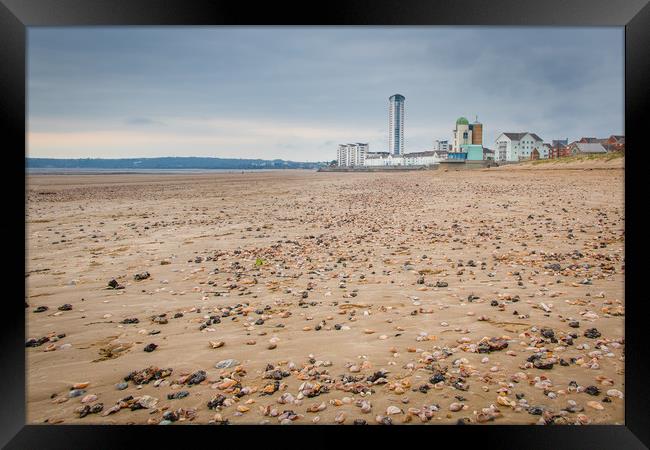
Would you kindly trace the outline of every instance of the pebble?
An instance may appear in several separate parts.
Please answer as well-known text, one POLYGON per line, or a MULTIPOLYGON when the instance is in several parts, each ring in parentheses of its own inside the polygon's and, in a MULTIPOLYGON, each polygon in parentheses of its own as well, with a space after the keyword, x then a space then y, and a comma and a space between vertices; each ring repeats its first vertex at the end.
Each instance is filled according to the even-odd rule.
POLYGON ((401 414, 402 412, 402 411, 399 407, 395 406, 389 406, 386 411, 387 416, 388 415, 401 414))
POLYGON ((455 412, 459 411, 463 408, 463 404, 454 402, 449 406, 449 410, 453 412, 455 412))
POLYGON ((97 396, 93 394, 88 394, 82 398, 81 403, 85 403, 94 402, 96 399, 97 401, 97 396))
POLYGON ((587 406, 597 410, 603 410, 604 408, 600 402, 593 401, 589 401, 588 403, 587 401, 587 406))
POLYGON ((612 397, 623 398, 623 393, 620 391, 616 389, 611 389, 606 392, 607 396, 612 397))
POLYGON ((217 362, 215 365, 216 368, 221 369, 229 368, 235 366, 239 365, 241 363, 237 360, 233 359, 228 359, 217 362))

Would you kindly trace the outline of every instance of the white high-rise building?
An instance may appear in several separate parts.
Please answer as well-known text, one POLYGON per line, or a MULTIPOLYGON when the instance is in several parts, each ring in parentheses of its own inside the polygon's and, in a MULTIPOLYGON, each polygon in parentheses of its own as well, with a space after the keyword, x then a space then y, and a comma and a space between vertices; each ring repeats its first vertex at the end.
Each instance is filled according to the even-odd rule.
POLYGON ((366 156, 369 150, 369 143, 356 143, 354 144, 340 144, 338 148, 337 161, 339 167, 345 167, 364 166, 366 156))
POLYGON ((393 155, 402 155, 404 152, 404 107, 405 97, 399 94, 395 94, 389 98, 389 152, 393 155))
POLYGON ((450 150, 450 146, 448 141, 446 140, 436 140, 434 141, 433 150, 436 151, 443 152, 447 152, 450 150))

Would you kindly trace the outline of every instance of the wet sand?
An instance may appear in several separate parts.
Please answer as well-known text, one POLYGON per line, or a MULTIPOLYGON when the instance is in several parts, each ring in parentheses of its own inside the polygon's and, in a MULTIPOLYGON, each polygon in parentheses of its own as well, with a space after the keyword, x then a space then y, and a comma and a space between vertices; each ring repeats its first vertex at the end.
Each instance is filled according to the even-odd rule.
POLYGON ((323 173, 296 171, 235 174, 29 175, 28 180, 26 279, 26 340, 48 338, 27 349, 27 423, 101 424, 192 423, 353 423, 361 418, 369 423, 456 424, 459 420, 490 424, 623 424, 624 415, 624 339, 624 169, 557 170, 489 170, 458 172, 430 171, 410 173, 323 173), (132 372, 152 367, 173 369, 170 375, 140 385, 130 379, 125 390, 115 388, 132 372), (214 364, 227 359, 237 360, 231 367, 219 369, 214 364), (71 387, 79 382, 84 391, 70 398, 71 387), (188 376, 203 370, 196 382, 188 385, 188 376), (185 391, 190 394, 177 400, 166 396, 185 391), (138 282, 134 276, 145 271, 151 276, 138 282), (152 353, 142 350, 151 343, 158 345, 152 353), (114 278, 123 290, 107 286, 114 278), (119 323, 136 317, 139 323, 119 323))

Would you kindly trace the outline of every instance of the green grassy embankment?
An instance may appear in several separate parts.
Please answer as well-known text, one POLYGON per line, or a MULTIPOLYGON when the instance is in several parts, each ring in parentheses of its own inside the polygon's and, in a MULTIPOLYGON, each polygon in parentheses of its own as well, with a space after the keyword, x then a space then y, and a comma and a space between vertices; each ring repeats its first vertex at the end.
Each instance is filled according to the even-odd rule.
POLYGON ((579 155, 574 156, 555 159, 537 160, 529 162, 533 165, 546 164, 563 164, 575 162, 596 161, 603 161, 605 162, 620 158, 624 158, 624 153, 620 152, 610 152, 612 153, 601 154, 579 155))

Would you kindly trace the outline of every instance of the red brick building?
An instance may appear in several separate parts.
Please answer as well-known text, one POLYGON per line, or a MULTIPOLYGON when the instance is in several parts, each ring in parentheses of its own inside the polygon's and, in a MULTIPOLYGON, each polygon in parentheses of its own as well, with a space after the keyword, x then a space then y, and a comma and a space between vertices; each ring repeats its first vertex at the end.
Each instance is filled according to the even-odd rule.
POLYGON ((577 143, 595 144, 598 143, 602 145, 608 152, 617 151, 624 151, 625 143, 625 137, 621 135, 611 135, 610 137, 606 138, 582 137, 577 143))
POLYGON ((608 152, 615 151, 624 151, 625 147, 625 136, 616 135, 612 135, 601 143, 605 148, 606 148, 608 152))
POLYGON ((550 147, 549 155, 549 159, 554 159, 571 156, 571 152, 568 145, 558 142, 554 142, 554 145, 550 147))

